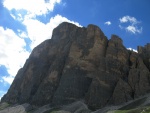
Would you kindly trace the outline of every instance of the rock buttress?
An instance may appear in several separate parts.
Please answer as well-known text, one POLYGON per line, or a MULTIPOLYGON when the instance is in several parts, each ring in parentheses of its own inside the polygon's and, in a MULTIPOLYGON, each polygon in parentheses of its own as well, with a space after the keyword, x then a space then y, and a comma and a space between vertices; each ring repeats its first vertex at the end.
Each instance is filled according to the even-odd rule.
POLYGON ((80 100, 84 100, 88 107, 94 110, 101 108, 108 105, 115 105, 129 101, 138 97, 145 94, 150 91, 150 66, 149 62, 150 57, 149 52, 150 49, 149 44, 144 47, 138 47, 139 54, 128 50, 124 47, 122 39, 116 35, 112 35, 111 39, 109 41, 101 30, 101 29, 94 25, 90 25, 86 28, 84 27, 80 28, 70 23, 64 22, 54 29, 53 32, 52 38, 43 42, 34 49, 24 65, 24 67, 19 70, 13 82, 6 95, 2 98, 2 102, 6 101, 10 103, 32 103, 30 104, 41 106, 49 103, 54 106, 68 104, 80 100))

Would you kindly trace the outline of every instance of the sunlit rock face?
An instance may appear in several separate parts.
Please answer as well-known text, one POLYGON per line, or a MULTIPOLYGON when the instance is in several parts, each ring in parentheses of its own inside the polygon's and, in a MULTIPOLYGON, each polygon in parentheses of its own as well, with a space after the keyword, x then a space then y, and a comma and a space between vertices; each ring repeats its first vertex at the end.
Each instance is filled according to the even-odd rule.
POLYGON ((11 86, 6 95, 2 98, 2 102, 17 103, 29 103, 35 105, 41 106, 49 103, 54 106, 62 105, 71 103, 79 100, 83 100, 87 104, 90 109, 96 109, 101 108, 108 105, 117 105, 134 99, 140 96, 145 94, 150 91, 150 44, 148 44, 144 47, 138 47, 138 53, 133 52, 128 50, 124 47, 122 39, 115 35, 113 35, 109 41, 100 28, 94 25, 89 25, 85 28, 86 27, 78 27, 70 23, 64 22, 54 29, 51 39, 44 41, 33 50, 29 58, 26 62, 23 68, 19 70, 11 86))

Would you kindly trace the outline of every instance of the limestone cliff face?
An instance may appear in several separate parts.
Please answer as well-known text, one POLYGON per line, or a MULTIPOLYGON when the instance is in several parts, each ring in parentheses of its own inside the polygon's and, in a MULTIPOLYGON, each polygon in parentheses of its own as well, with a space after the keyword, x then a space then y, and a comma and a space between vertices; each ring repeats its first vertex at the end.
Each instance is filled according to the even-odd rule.
POLYGON ((89 108, 94 109, 102 108, 107 105, 115 105, 129 101, 138 97, 145 94, 150 91, 150 44, 148 44, 144 47, 138 47, 138 53, 133 52, 126 49, 123 45, 123 41, 117 36, 113 34, 110 40, 108 40, 102 31, 97 26, 93 25, 88 25, 87 28, 80 28, 72 24, 64 22, 54 29, 53 34, 51 39, 45 41, 35 48, 32 52, 29 58, 26 62, 23 68, 19 70, 9 90, 2 100, 11 103, 24 103, 28 102, 34 105, 43 105, 49 103, 54 106, 67 104, 75 101, 82 100, 87 104, 89 108))

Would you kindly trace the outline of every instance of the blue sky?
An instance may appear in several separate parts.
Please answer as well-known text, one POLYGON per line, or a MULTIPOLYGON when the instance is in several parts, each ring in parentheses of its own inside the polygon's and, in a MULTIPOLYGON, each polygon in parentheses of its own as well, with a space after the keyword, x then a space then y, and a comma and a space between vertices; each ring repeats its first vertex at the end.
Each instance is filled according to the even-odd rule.
POLYGON ((12 82, 19 68, 20 68, 24 65, 25 61, 29 56, 33 48, 39 44, 46 39, 50 39, 52 34, 52 30, 62 22, 66 21, 72 23, 76 24, 78 26, 85 26, 85 27, 89 24, 94 24, 100 27, 109 40, 112 34, 116 34, 121 37, 124 42, 125 47, 128 48, 136 49, 138 45, 144 46, 146 43, 150 43, 150 6, 150 0, 1 0, 0 3, 0 98, 6 93, 12 82))

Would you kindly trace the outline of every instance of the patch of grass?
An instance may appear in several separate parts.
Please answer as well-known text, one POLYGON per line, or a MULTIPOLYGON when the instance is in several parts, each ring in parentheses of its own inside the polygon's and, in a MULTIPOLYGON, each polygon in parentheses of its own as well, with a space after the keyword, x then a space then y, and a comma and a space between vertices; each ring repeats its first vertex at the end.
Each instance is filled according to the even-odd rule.
POLYGON ((139 99, 137 100, 125 106, 124 106, 118 110, 127 110, 134 109, 138 107, 146 101, 147 97, 143 97, 145 98, 139 99))
POLYGON ((127 113, 127 110, 117 110, 113 113, 127 113))
MULTIPOLYGON (((110 112, 113 113, 150 113, 150 106, 146 106, 148 107, 140 107, 135 109, 125 110, 117 110, 110 112)), ((108 111, 108 113, 109 113, 109 112, 108 111)))
POLYGON ((150 113, 150 106, 146 106, 148 107, 143 107, 131 110, 128 112, 126 113, 150 113))
POLYGON ((114 111, 110 111, 106 113, 128 113, 129 110, 116 110, 114 111))
POLYGON ((4 102, 5 103, 1 103, 0 106, 0 110, 2 110, 10 106, 8 103, 4 102))

